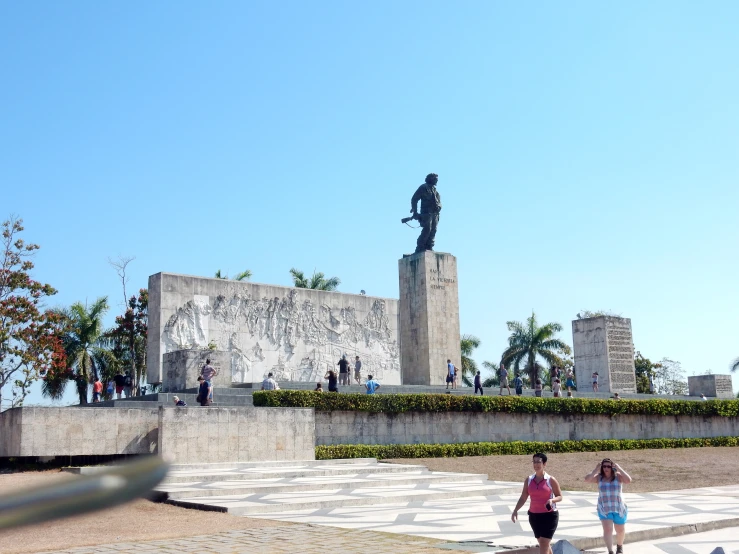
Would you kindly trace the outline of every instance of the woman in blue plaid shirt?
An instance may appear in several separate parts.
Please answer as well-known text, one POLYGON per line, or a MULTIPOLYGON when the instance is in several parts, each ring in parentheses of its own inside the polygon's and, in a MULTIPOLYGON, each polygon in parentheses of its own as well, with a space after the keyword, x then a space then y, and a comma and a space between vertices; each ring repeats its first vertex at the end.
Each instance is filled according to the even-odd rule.
POLYGON ((622 554, 628 510, 622 496, 622 485, 633 482, 631 478, 617 463, 606 457, 598 464, 594 470, 585 477, 586 482, 598 483, 599 495, 597 509, 599 518, 603 528, 603 536, 609 554, 613 554, 613 532, 615 527, 616 535, 616 554, 622 554))

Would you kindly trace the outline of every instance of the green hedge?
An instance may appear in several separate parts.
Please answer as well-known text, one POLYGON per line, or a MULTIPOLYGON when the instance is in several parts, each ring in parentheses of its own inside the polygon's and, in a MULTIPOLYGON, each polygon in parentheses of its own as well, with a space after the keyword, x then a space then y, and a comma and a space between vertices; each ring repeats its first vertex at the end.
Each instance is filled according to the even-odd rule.
POLYGON ((543 442, 525 442, 521 441, 503 442, 490 442, 451 444, 410 444, 388 445, 344 445, 316 446, 315 451, 316 460, 322 460, 352 458, 374 458, 381 459, 404 458, 421 458, 533 454, 539 452, 556 453, 675 448, 708 447, 739 447, 739 437, 718 437, 716 438, 659 439, 637 440, 594 440, 543 442))
POLYGON ((653 399, 647 400, 609 400, 574 398, 546 398, 507 396, 483 396, 440 394, 379 394, 371 395, 354 393, 350 394, 322 393, 298 390, 280 390, 276 391, 254 391, 253 396, 254 405, 265 407, 311 407, 319 411, 358 411, 392 413, 400 413, 413 411, 434 412, 487 412, 614 415, 619 414, 713 416, 734 417, 739 416, 739 400, 721 400, 699 401, 653 399))

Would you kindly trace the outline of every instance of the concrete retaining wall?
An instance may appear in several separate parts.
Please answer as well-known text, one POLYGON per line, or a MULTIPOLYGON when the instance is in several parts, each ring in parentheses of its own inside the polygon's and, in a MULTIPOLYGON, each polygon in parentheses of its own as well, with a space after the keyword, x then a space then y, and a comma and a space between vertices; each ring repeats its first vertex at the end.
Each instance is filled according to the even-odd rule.
POLYGON ((315 460, 315 427, 314 412, 312 408, 179 408, 161 407, 159 411, 159 435, 160 453, 176 463, 203 463, 290 460, 315 460))
POLYGON ((71 456, 133 454, 147 454, 157 452, 158 428, 158 410, 156 406, 146 409, 51 407, 16 408, 0 413, 0 457, 39 456, 71 456))
POLYGON ((417 413, 391 414, 342 411, 330 412, 316 412, 316 445, 349 444, 439 444, 474 442, 527 441, 548 441, 598 439, 702 438, 725 436, 739 436, 739 418, 674 416, 619 415, 615 416, 591 415, 518 414, 496 413, 417 413))

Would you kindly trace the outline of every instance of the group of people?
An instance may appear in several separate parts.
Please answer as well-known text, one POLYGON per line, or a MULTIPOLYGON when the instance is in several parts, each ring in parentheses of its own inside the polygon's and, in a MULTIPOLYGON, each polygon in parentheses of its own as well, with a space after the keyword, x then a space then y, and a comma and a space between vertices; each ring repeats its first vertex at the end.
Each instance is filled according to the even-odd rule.
MULTIPOLYGON (((557 505, 563 498, 560 486, 556 479, 546 472, 547 456, 543 453, 536 453, 532 458, 534 472, 524 480, 522 492, 512 513, 511 520, 517 522, 518 512, 528 500, 530 501, 528 513, 529 523, 539 546, 539 554, 552 554, 551 542, 559 521, 559 511, 557 505)), ((599 493, 597 507, 597 513, 603 529, 603 538, 609 554, 614 554, 613 532, 616 532, 616 554, 622 554, 628 510, 623 498, 622 485, 631 483, 632 479, 626 471, 610 459, 605 457, 584 479, 589 483, 597 483, 599 493)))
MULTIPOLYGON (((499 395, 502 396, 504 389, 511 395, 511 388, 508 377, 508 370, 502 362, 497 371, 499 383, 499 395)), ((554 397, 560 397, 562 392, 562 387, 560 377, 562 371, 560 367, 554 366, 551 371, 552 382, 551 386, 554 397)), ((448 389, 451 382, 452 388, 456 388, 456 379, 458 372, 458 368, 448 360, 448 372, 446 380, 448 389)), ((517 372, 512 382, 516 396, 522 396, 524 383, 520 375, 517 372)), ((566 373, 566 384, 568 396, 572 397, 572 389, 575 388, 573 369, 569 368, 566 373)), ((480 371, 477 372, 474 378, 475 394, 480 393, 480 395, 484 395, 482 384, 480 371)), ((535 396, 542 397, 543 385, 542 380, 537 378, 534 383, 534 390, 535 396)))
MULTIPOLYGON (((329 392, 339 393, 339 385, 347 386, 351 384, 350 371, 350 363, 347 359, 346 355, 342 355, 342 357, 337 364, 339 367, 338 377, 334 370, 328 370, 324 377, 328 382, 328 388, 329 392)), ((374 394, 380 388, 380 384, 375 380, 371 374, 368 374, 365 384, 365 389, 367 394, 374 394)), ((354 362, 354 379, 357 385, 361 384, 361 375, 362 363, 359 356, 357 355, 354 362)), ((318 382, 314 391, 317 392, 323 392, 323 384, 318 382)))
MULTIPOLYGON (((218 375, 218 370, 213 367, 210 359, 206 359, 206 363, 201 369, 198 379, 198 393, 196 399, 197 403, 204 407, 210 406, 213 401, 213 380, 216 375, 218 375)), ((173 396, 174 406, 187 407, 187 403, 179 398, 178 396, 173 396)))
MULTIPOLYGON (((134 380, 131 376, 129 370, 123 374, 119 371, 113 378, 108 381, 106 388, 106 393, 112 400, 115 394, 115 399, 130 398, 133 394, 133 390, 134 380)), ((103 397, 103 384, 97 376, 93 382, 93 402, 97 403, 101 401, 103 397)))
MULTIPOLYGON (((339 392, 339 385, 346 386, 351 385, 351 365, 344 353, 337 364, 339 368, 338 376, 334 370, 328 370, 324 377, 328 382, 328 388, 329 392, 339 392)), ((381 385, 373 377, 370 373, 365 382, 365 389, 368 394, 374 394, 381 385)), ((359 356, 357 355, 354 362, 353 377, 357 385, 361 384, 361 378, 362 363, 359 356)), ((323 386, 322 382, 317 382, 314 392, 324 392, 323 386)))

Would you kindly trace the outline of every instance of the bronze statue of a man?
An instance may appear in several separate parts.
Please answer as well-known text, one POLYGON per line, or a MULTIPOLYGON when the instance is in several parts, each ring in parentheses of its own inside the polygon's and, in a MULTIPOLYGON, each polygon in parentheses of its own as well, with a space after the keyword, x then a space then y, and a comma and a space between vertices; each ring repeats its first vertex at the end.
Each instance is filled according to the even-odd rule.
POLYGON ((425 183, 418 188, 412 197, 411 202, 411 208, 412 218, 407 219, 417 219, 422 228, 422 231, 417 241, 416 253, 433 249, 439 219, 439 215, 442 207, 439 193, 436 188, 438 178, 437 174, 431 173, 425 177, 425 183), (417 204, 420 199, 420 214, 417 209, 417 204))

